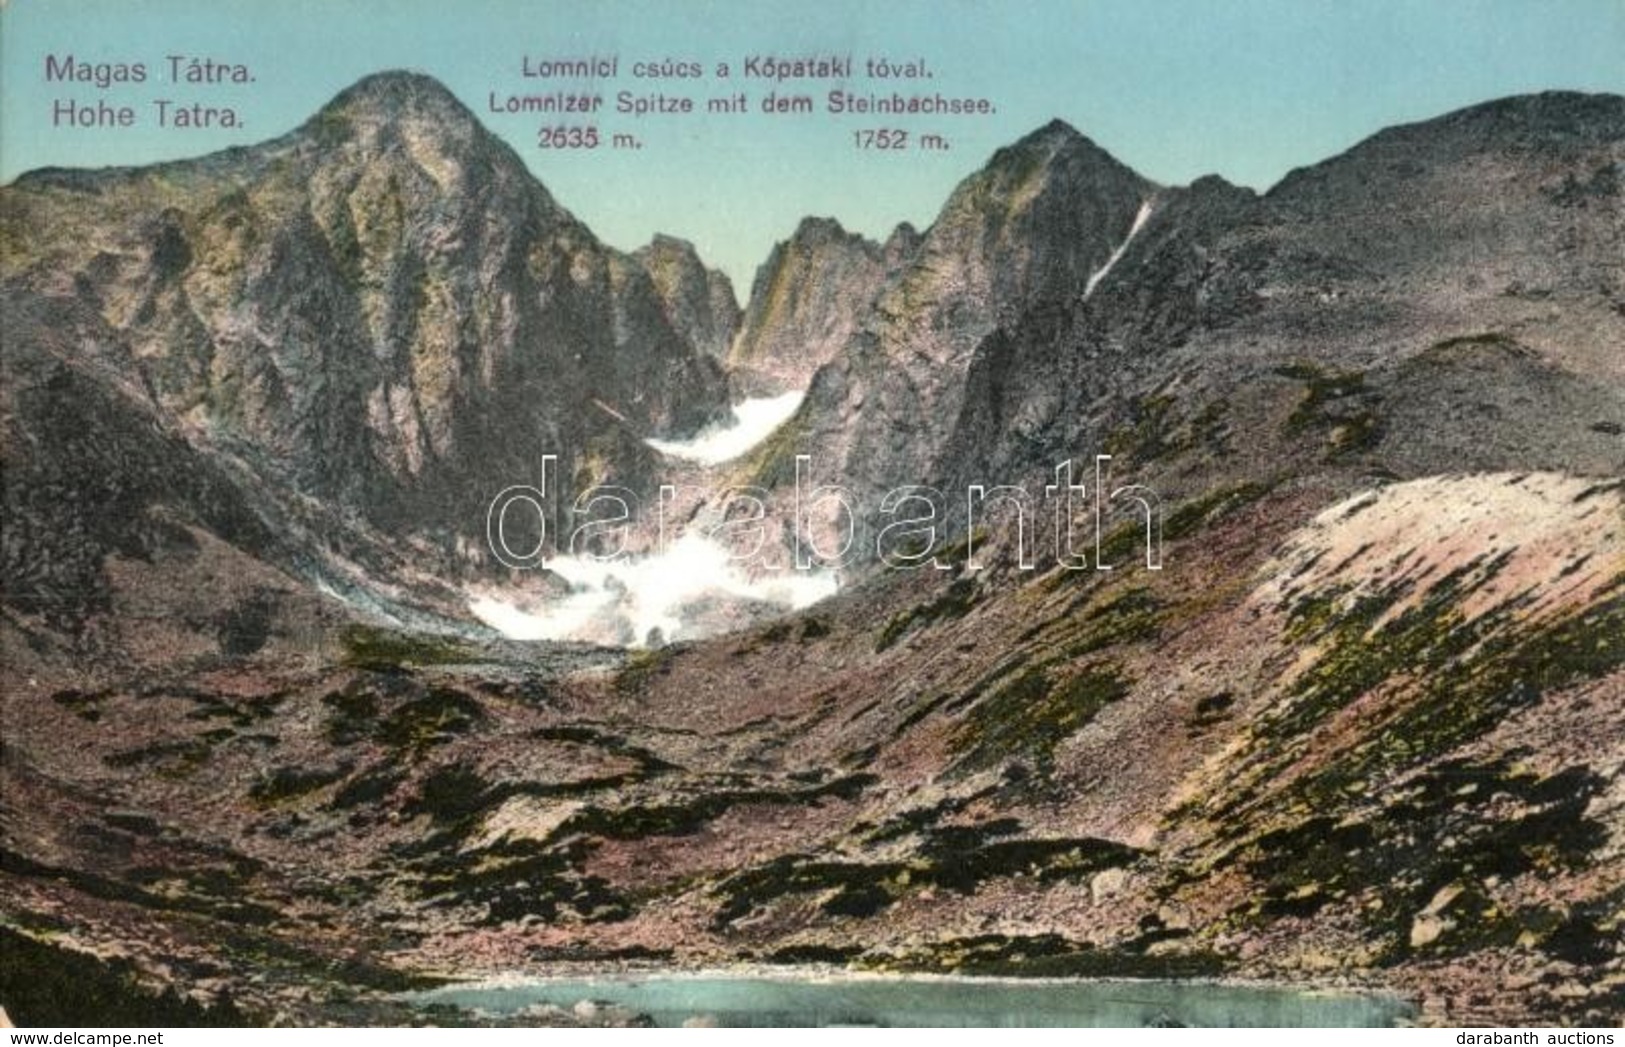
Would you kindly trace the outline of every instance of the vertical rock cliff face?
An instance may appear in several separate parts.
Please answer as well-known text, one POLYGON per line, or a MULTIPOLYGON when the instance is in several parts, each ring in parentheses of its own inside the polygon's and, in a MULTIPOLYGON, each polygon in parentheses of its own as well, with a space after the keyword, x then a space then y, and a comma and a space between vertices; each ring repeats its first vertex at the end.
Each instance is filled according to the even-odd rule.
POLYGON ((788 240, 778 243, 756 274, 741 333, 728 358, 731 378, 738 389, 766 396, 807 387, 818 368, 834 359, 869 316, 877 289, 906 263, 918 245, 918 237, 909 226, 900 226, 884 247, 848 231, 832 218, 805 218, 788 240))
MULTIPOLYGON (((539 482, 542 455, 558 455, 561 476, 643 483, 654 465, 639 436, 688 434, 726 412, 726 381, 715 357, 731 318, 698 318, 673 305, 673 289, 640 261, 607 248, 553 200, 513 153, 434 80, 409 74, 380 74, 351 87, 297 131, 266 144, 146 169, 33 173, 3 191, 4 281, 13 299, 68 302, 86 318, 84 339, 43 341, 62 365, 116 389, 193 446, 247 470, 285 503, 314 498, 367 526, 478 556, 486 503, 503 485, 539 482)), ((707 287, 705 302, 731 303, 726 286, 707 287)), ((27 455, 28 440, 8 445, 27 455)))
POLYGON ((1625 414, 1625 264, 1625 234, 1619 173, 1625 166, 1625 99, 1554 92, 1503 100, 1378 134, 1326 162, 1294 172, 1262 197, 1210 177, 1159 195, 1153 212, 1104 278, 1057 310, 1034 310, 990 340, 970 368, 968 401, 947 457, 953 479, 1026 470, 1055 455, 1105 453, 1177 494, 1289 472, 1345 471, 1411 478, 1460 469, 1545 469, 1607 475, 1625 468, 1618 418, 1625 414))
POLYGON ((950 489, 972 483, 1023 482, 1042 476, 1053 460, 1121 449, 1105 447, 1107 405, 1165 383, 1167 353, 1200 328, 1225 325, 1236 311, 1253 308, 1230 289, 1228 268, 1214 257, 1222 237, 1248 221, 1256 208, 1255 194, 1210 176, 1185 187, 1159 190, 1147 214, 1107 267, 1096 271, 1081 286, 1001 326, 979 348, 966 370, 964 401, 942 459, 941 479, 950 489))
MULTIPOLYGON (((975 483, 1040 485, 1050 462, 1100 453, 1175 498, 1287 472, 1421 476, 1461 467, 1613 473, 1625 467, 1618 420, 1623 414, 1625 240, 1619 172, 1625 169, 1625 102, 1616 97, 1553 93, 1502 100, 1375 135, 1342 155, 1293 173, 1262 197, 1212 176, 1173 190, 1153 187, 1064 125, 1054 123, 1001 152, 957 189, 906 263, 863 306, 849 338, 818 373, 799 416, 748 467, 752 479, 788 490, 797 452, 813 456, 817 483, 839 482, 872 512, 880 493, 904 484, 932 484, 953 492, 975 483)), ((948 503, 954 529, 963 525, 963 506, 948 503)))
POLYGON ((638 250, 634 256, 649 274, 662 304, 664 314, 672 327, 697 349, 720 361, 726 359, 741 322, 741 311, 731 282, 723 272, 705 267, 690 242, 658 234, 650 244, 638 250))
POLYGON ((793 453, 812 454, 820 483, 837 479, 867 506, 892 487, 930 482, 942 473, 942 456, 963 408, 967 379, 980 346, 992 333, 1036 312, 1059 310, 1084 295, 1092 278, 1106 269, 1148 213, 1158 189, 1062 122, 1052 123, 995 154, 986 167, 960 184, 916 246, 904 231, 877 258, 890 254, 902 263, 874 295, 845 347, 814 379, 805 403, 782 438, 751 464, 754 479, 772 486, 793 479, 793 453))

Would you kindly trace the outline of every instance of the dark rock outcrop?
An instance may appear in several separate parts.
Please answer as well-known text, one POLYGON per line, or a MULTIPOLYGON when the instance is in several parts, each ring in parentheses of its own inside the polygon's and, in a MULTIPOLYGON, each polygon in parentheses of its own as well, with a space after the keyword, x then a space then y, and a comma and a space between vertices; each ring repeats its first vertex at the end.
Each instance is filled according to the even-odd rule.
POLYGON ((672 237, 658 235, 634 255, 649 273, 664 307, 665 314, 672 327, 696 348, 719 360, 726 360, 740 324, 742 315, 731 282, 722 271, 706 268, 691 243, 672 237))
POLYGON ((827 218, 805 218, 788 240, 778 242, 755 276, 739 339, 729 356, 730 375, 736 387, 750 393, 767 396, 807 387, 817 369, 835 358, 868 316, 876 288, 909 257, 916 245, 901 227, 885 249, 827 218))

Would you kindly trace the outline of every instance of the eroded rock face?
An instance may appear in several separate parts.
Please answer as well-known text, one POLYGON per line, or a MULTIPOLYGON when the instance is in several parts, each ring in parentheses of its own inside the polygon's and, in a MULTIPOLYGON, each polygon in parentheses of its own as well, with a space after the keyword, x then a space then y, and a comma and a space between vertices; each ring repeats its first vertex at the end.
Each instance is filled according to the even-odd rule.
MULTIPOLYGON (((957 190, 906 266, 884 284, 845 347, 818 373, 802 410, 749 473, 771 488, 793 483, 792 455, 812 454, 820 483, 841 483, 865 506, 899 484, 930 484, 956 494, 970 484, 1019 484, 1036 495, 1055 461, 1112 454, 1115 476, 1151 484, 1168 496, 1288 471, 1423 476, 1460 467, 1563 469, 1596 475, 1625 468, 1618 417, 1625 414, 1621 257, 1625 251, 1618 172, 1625 168, 1625 102, 1615 96, 1556 93, 1503 100, 1376 135, 1340 156, 1294 173, 1262 197, 1209 176, 1183 188, 1154 188, 1066 127, 1053 124, 1001 153, 957 190)), ((957 496, 949 500, 952 531, 965 524, 957 496)), ((839 522, 823 522, 822 545, 830 548, 839 522)), ((860 549, 875 536, 859 522, 860 549)))
MULTIPOLYGON (((804 403, 782 434, 744 469, 751 480, 771 488, 793 482, 793 455, 811 454, 817 483, 841 483, 857 504, 873 508, 887 490, 903 485, 932 483, 942 475, 943 455, 963 409, 967 381, 979 346, 991 335, 1033 313, 1054 309, 1079 296, 1129 238, 1158 190, 1063 122, 1055 122, 997 152, 984 168, 961 183, 923 236, 902 228, 883 247, 864 252, 887 276, 865 301, 845 346, 816 372, 804 403)), ((760 280, 752 301, 797 300, 793 288, 769 294, 760 280)), ((868 549, 874 532, 860 519, 855 541, 868 549)), ((820 520, 814 530, 836 530, 840 525, 820 520)), ((763 274, 790 272, 782 265, 763 274)))
POLYGON ((1613 418, 1625 410, 1619 345, 1625 342, 1625 274, 1613 260, 1625 252, 1617 173, 1625 163, 1625 101, 1615 96, 1557 93, 1502 100, 1379 134, 1320 164, 1293 173, 1261 197, 1211 178, 1159 194, 1149 219, 1091 295, 1027 317, 989 342, 953 458, 1009 470, 1040 452, 1104 450, 1162 477, 1227 468, 1233 475, 1292 461, 1298 470, 1360 465, 1415 477, 1455 469, 1545 468, 1600 474, 1619 470, 1625 458, 1613 418))
POLYGON ((847 352, 814 383, 799 419, 823 469, 865 493, 923 481, 936 473, 940 455, 960 411, 971 360, 984 338, 1034 309, 1074 298, 1128 237, 1141 210, 1156 189, 1068 126, 1056 122, 997 153, 986 167, 957 187, 910 259, 876 296, 871 321, 848 343, 847 352))
POLYGON ((653 468, 640 436, 690 433, 726 412, 726 381, 715 359, 718 331, 694 325, 640 262, 603 246, 529 175, 520 161, 437 82, 410 74, 380 74, 351 87, 298 130, 267 144, 141 170, 30 173, 4 191, 7 292, 13 297, 70 302, 96 319, 83 340, 43 339, 50 353, 150 408, 156 422, 292 500, 316 499, 396 537, 423 537, 435 548, 478 547, 487 500, 509 483, 537 483, 543 454, 557 455, 561 474, 643 483, 653 468))
POLYGON ((741 322, 742 314, 731 282, 722 271, 706 268, 691 243, 672 237, 657 235, 650 244, 636 251, 634 255, 649 273, 671 326, 697 349, 720 361, 726 360, 741 322))
POLYGON ((833 218, 804 218, 790 239, 778 243, 756 274, 739 339, 729 355, 730 373, 736 387, 749 394, 770 395, 806 388, 817 369, 835 358, 869 315, 876 288, 909 259, 918 242, 909 227, 901 227, 884 248, 842 228, 833 218))

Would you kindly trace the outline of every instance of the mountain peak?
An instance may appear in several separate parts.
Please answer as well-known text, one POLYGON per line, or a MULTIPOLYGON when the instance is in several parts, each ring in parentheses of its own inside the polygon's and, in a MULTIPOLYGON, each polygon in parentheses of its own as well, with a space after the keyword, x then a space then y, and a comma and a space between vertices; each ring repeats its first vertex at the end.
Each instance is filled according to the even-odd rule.
POLYGON ((1376 132, 1336 156, 1289 172, 1267 195, 1295 207, 1310 203, 1319 195, 1328 200, 1355 185, 1373 192, 1395 192, 1388 182, 1401 175, 1414 176, 1429 170, 1448 170, 1476 156, 1570 156, 1580 152, 1610 148, 1625 140, 1625 97, 1616 94, 1550 91, 1493 99, 1421 121, 1389 127, 1376 132))
POLYGON ((1057 117, 1026 135, 1020 142, 1054 141, 1059 142, 1086 138, 1075 127, 1066 121, 1057 117))
POLYGON ((472 114, 446 86, 430 75, 407 70, 390 70, 366 76, 339 93, 323 110, 366 108, 394 114, 407 111, 424 110, 438 111, 453 110, 472 118, 472 114))
POLYGON ((661 232, 655 232, 648 244, 639 249, 639 253, 662 253, 692 255, 697 256, 697 252, 692 242, 686 239, 661 232))
POLYGON ((657 231, 648 243, 632 251, 633 256, 652 272, 674 266, 693 269, 705 273, 708 269, 693 243, 686 239, 657 231))
POLYGON ((1435 135, 1448 129, 1459 129, 1489 138, 1500 137, 1516 139, 1557 137, 1592 141, 1613 141, 1625 135, 1625 97, 1618 94, 1553 90, 1494 99, 1451 112, 1433 119, 1389 129, 1379 134, 1401 135, 1421 131, 1435 135))
POLYGON ((985 170, 989 173, 1023 179, 1041 170, 1065 169, 1075 173, 1094 170, 1118 172, 1134 178, 1139 177, 1109 152, 1064 120, 1056 118, 995 152, 985 170))
POLYGON ((426 74, 405 70, 392 70, 366 76, 342 91, 320 109, 310 123, 317 127, 350 124, 373 126, 408 124, 431 126, 452 140, 466 142, 492 136, 474 113, 449 89, 437 79, 426 74))
POLYGON ((877 255, 881 247, 858 232, 846 229, 835 217, 809 215, 802 218, 789 239, 778 246, 804 252, 824 252, 828 251, 845 252, 854 250, 866 255, 877 255))
POLYGON ((724 273, 707 267, 691 241, 664 233, 656 233, 649 243, 637 249, 632 256, 649 276, 665 317, 675 331, 710 358, 719 359, 725 356, 740 321, 740 310, 732 284, 724 273))
POLYGON ((1055 118, 1019 139, 1006 148, 1024 154, 1039 152, 1050 155, 1071 154, 1097 154, 1110 159, 1110 154, 1091 139, 1065 120, 1055 118))
POLYGON ((425 171, 443 188, 462 184, 467 177, 481 183, 494 176, 531 194, 550 211, 558 207, 541 183, 535 182, 512 147, 487 128, 475 113, 444 85, 429 75, 398 69, 366 76, 340 92, 299 129, 298 136, 321 147, 311 155, 318 164, 369 164, 389 156, 409 169, 425 171))

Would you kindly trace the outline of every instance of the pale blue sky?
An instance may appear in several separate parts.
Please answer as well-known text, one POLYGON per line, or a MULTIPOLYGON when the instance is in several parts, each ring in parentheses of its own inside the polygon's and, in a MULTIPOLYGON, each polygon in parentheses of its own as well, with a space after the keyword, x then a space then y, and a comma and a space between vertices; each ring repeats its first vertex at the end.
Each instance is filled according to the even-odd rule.
MULTIPOLYGON (((1238 0, 1223 2, 955 0, 877 4, 848 0, 572 3, 284 0, 13 0, 0 6, 0 181, 37 166, 145 163, 268 138, 293 128, 348 83, 380 68, 412 68, 435 75, 511 142, 553 193, 611 244, 631 250, 658 230, 690 239, 746 293, 756 264, 806 214, 828 215, 877 238, 902 219, 926 226, 955 182, 979 166, 993 149, 1061 116, 1150 179, 1178 185, 1210 171, 1262 190, 1291 168, 1332 155, 1383 126, 1427 117, 1488 98, 1548 88, 1625 91, 1625 0, 1344 0, 1238 0), (599 118, 602 129, 637 131, 642 151, 548 152, 535 148, 536 117, 483 115, 487 93, 538 90, 519 75, 521 59, 619 53, 624 75, 609 91, 637 86, 624 70, 635 59, 739 60, 750 53, 805 51, 925 58, 938 73, 929 90, 990 97, 999 108, 988 118, 912 118, 907 127, 949 135, 952 150, 891 155, 856 151, 851 131, 897 121, 852 116, 599 118), (56 97, 96 98, 93 89, 44 82, 44 55, 68 53, 89 61, 146 62, 150 81, 107 94, 149 117, 153 98, 205 99, 203 92, 164 83, 167 53, 206 55, 249 64, 258 83, 214 90, 217 101, 235 100, 247 124, 240 132, 52 129, 51 104, 56 97)), ((710 84, 672 90, 702 99, 725 89, 710 84)))

